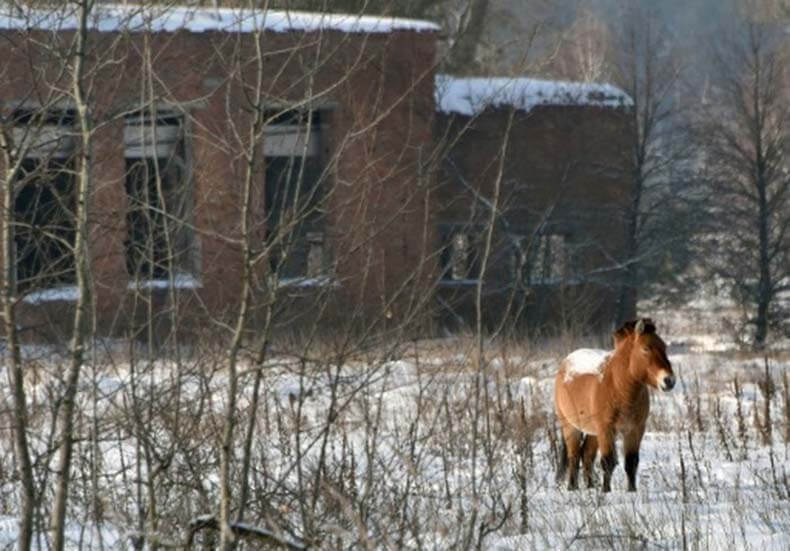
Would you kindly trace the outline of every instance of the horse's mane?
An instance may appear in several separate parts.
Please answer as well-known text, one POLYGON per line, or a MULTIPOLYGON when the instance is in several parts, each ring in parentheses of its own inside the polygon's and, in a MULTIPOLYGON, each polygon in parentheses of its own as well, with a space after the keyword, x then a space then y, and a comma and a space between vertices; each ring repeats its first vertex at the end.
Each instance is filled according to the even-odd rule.
MULTIPOLYGON (((628 337, 634 333, 636 325, 640 320, 631 320, 626 322, 619 328, 613 334, 615 341, 619 341, 628 337)), ((642 318, 641 321, 643 322, 644 326, 643 334, 656 334, 656 327, 651 318, 642 318)))

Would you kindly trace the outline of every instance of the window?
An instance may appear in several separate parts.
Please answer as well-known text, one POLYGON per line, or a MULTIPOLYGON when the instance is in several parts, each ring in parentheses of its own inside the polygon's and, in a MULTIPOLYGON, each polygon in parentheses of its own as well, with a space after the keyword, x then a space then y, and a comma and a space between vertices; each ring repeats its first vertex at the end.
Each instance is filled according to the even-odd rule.
POLYGON ((320 153, 320 135, 323 121, 320 111, 307 111, 289 110, 268 113, 264 136, 265 174, 265 200, 267 235, 274 245, 270 261, 271 270, 280 280, 296 278, 315 278, 326 274, 328 263, 325 234, 325 218, 321 209, 323 164, 320 153))
POLYGON ((442 279, 443 283, 453 283, 460 284, 478 282, 480 271, 480 248, 479 237, 483 235, 482 229, 476 226, 464 225, 445 225, 440 227, 443 245, 441 257, 442 279))
POLYGON ((542 232, 528 237, 521 236, 514 237, 514 247, 513 260, 515 277, 526 285, 541 285, 562 283, 567 274, 568 254, 565 234, 542 232))
POLYGON ((13 114, 13 137, 16 148, 24 156, 17 176, 14 203, 14 240, 17 290, 23 292, 74 284, 76 276, 73 248, 76 234, 75 223, 76 190, 74 184, 73 145, 73 132, 74 112, 69 110, 16 109, 13 114))
POLYGON ((134 112, 125 118, 124 138, 125 144, 125 186, 128 203, 126 216, 127 228, 125 251, 127 273, 137 281, 179 280, 196 272, 195 236, 190 223, 192 201, 191 186, 187 171, 184 120, 179 114, 165 109, 152 112, 134 112))

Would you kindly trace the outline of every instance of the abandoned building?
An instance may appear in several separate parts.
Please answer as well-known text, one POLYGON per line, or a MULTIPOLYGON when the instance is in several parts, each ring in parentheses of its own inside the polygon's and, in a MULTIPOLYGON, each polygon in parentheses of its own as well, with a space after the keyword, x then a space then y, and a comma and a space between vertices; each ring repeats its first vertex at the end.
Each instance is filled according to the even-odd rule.
POLYGON ((106 331, 120 332, 141 300, 165 304, 177 295, 179 306, 206 314, 208 320, 231 319, 240 299, 243 265, 242 216, 245 197, 250 203, 248 225, 257 299, 266 304, 273 288, 296 297, 330 293, 361 311, 392 317, 402 301, 395 296, 411 281, 431 279, 434 271, 425 267, 416 277, 413 267, 423 265, 436 236, 425 231, 427 186, 414 185, 423 158, 432 143, 434 63, 438 27, 431 23, 400 19, 238 9, 96 5, 87 22, 85 63, 80 76, 91 120, 88 139, 77 121, 72 57, 79 21, 72 9, 9 11, 0 14, 0 58, 3 143, 2 168, 14 190, 13 199, 12 282, 29 327, 50 323, 76 300, 74 238, 80 150, 90 146, 89 249, 94 305, 106 331), (244 196, 245 177, 252 181, 252 192, 244 196))
MULTIPOLYGON (((629 195, 631 126, 629 115, 630 97, 612 85, 557 82, 526 78, 458 78, 438 74, 436 81, 437 120, 435 133, 438 141, 446 144, 440 167, 438 233, 443 244, 442 275, 437 296, 445 321, 469 325, 476 315, 476 293, 483 263, 482 313, 489 328, 496 328, 498 323, 522 320, 534 327, 561 324, 607 328, 613 323, 621 281, 626 230, 624 214, 631 204, 629 195), (494 211, 496 215, 490 242, 486 231, 494 211)), ((632 313, 636 304, 628 304, 624 311, 632 313)))
POLYGON ((386 324, 420 318, 434 326, 473 326, 477 282, 481 280, 487 326, 512 318, 541 323, 569 316, 610 321, 615 299, 624 237, 621 209, 627 205, 628 97, 615 87, 517 79, 461 79, 436 74, 438 28, 432 23, 400 19, 233 9, 99 5, 87 22, 85 62, 76 80, 73 58, 63 58, 75 44, 79 20, 68 9, 0 14, 0 104, 3 141, 0 165, 13 192, 4 211, 12 216, 10 285, 14 288, 24 329, 36 333, 55 328, 63 334, 77 295, 73 249, 81 159, 89 159, 88 245, 93 303, 102 332, 119 333, 152 311, 183 311, 203 326, 232 319, 239 307, 245 262, 245 235, 254 291, 253 316, 276 306, 286 324, 325 315, 335 320, 374 319, 386 324), (86 92, 90 128, 79 125, 74 81, 86 92), (480 274, 487 243, 486 271, 480 274))

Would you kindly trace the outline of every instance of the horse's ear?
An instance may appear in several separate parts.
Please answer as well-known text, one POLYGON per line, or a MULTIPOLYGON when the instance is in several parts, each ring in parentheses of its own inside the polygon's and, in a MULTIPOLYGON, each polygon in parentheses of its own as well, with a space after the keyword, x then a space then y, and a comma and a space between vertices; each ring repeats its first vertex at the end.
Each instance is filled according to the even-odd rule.
POLYGON ((636 324, 635 327, 635 333, 638 335, 642 335, 645 331, 645 322, 643 319, 639 319, 636 324))

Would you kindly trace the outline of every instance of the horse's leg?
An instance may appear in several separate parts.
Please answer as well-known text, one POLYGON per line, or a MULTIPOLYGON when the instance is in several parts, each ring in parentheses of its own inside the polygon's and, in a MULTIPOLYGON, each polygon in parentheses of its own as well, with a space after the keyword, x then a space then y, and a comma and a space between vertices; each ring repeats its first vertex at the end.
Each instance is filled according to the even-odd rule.
POLYGON ((582 461, 585 479, 588 488, 594 488, 593 472, 593 468, 598 449, 598 444, 596 436, 587 434, 584 438, 584 441, 582 445, 582 461))
POLYGON ((644 431, 644 425, 624 435, 625 470, 628 478, 628 492, 636 492, 636 477, 639 461, 639 451, 644 431))
POLYGON ((617 463, 615 444, 615 435, 613 431, 609 430, 600 430, 597 435, 598 445, 601 455, 601 463, 603 470, 603 492, 610 492, 611 488, 611 477, 617 463))
POLYGON ((568 489, 573 490, 577 489, 577 482, 582 433, 566 421, 562 421, 562 429, 565 446, 568 471, 568 489))

